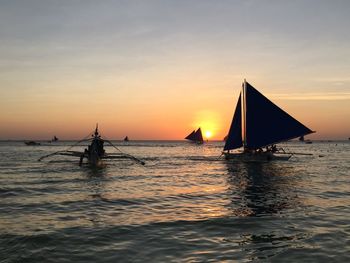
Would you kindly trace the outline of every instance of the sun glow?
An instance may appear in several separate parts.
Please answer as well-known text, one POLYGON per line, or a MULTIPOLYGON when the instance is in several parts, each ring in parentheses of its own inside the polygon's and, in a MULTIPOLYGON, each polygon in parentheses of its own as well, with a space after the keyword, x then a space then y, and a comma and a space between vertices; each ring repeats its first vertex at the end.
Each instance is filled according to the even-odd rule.
POLYGON ((205 130, 205 136, 207 139, 211 138, 212 134, 212 132, 207 130, 206 132, 205 130))
POLYGON ((201 110, 197 112, 196 111, 193 122, 191 126, 194 130, 195 127, 200 127, 202 131, 204 139, 217 139, 217 136, 222 136, 219 134, 222 128, 222 126, 221 115, 216 112, 217 111, 211 110, 201 110))

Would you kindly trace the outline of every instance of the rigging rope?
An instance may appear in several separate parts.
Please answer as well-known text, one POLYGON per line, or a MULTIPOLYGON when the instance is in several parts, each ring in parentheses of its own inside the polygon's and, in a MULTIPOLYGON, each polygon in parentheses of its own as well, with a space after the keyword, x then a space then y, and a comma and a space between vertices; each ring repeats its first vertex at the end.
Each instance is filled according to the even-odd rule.
POLYGON ((66 152, 74 147, 80 143, 85 141, 89 141, 93 139, 91 138, 89 139, 87 138, 91 136, 91 133, 88 133, 90 134, 86 136, 82 139, 69 147, 65 150, 58 151, 41 157, 38 160, 39 162, 45 158, 58 154, 64 152, 66 152))
MULTIPOLYGON (((145 165, 145 162, 139 159, 132 155, 126 153, 122 151, 116 146, 105 136, 103 136, 105 141, 108 143, 118 151, 122 154, 132 159, 137 162, 138 162, 143 165, 145 165)), ((101 135, 102 137, 102 134, 101 135)))

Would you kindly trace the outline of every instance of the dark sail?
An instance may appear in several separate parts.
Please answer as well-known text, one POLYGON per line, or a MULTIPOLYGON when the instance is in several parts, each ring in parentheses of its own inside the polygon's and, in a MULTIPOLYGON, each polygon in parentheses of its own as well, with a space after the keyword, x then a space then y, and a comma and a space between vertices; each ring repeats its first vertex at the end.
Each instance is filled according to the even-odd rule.
POLYGON ((226 143, 224 147, 224 150, 229 150, 238 148, 242 147, 242 128, 241 107, 241 95, 240 95, 238 100, 233 118, 228 135, 227 136, 226 143))
POLYGON ((201 130, 201 128, 197 128, 199 129, 195 132, 194 137, 194 141, 199 142, 203 142, 203 138, 201 130))
POLYGON ((247 148, 254 149, 299 137, 314 132, 295 119, 277 106, 265 97, 252 86, 248 83, 246 83, 246 140, 247 148))
POLYGON ((195 130, 194 130, 186 137, 185 138, 185 139, 190 140, 194 140, 194 138, 195 130))

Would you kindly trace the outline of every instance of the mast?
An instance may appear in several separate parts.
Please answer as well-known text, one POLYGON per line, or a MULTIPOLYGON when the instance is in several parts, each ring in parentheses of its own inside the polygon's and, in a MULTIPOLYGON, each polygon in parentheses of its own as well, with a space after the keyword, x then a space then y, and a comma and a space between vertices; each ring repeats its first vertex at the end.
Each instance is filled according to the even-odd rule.
POLYGON ((96 128, 95 129, 94 136, 97 137, 98 135, 98 123, 96 123, 96 128))
POLYGON ((244 81, 242 85, 242 124, 243 122, 242 129, 243 127, 242 131, 243 147, 245 150, 247 147, 246 129, 246 94, 246 79, 244 79, 244 81))

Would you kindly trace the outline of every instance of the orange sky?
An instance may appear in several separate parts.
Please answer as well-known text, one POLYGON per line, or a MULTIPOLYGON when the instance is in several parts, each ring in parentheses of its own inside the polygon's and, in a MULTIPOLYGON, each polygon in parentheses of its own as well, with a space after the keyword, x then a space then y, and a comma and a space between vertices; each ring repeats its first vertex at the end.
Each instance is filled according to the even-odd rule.
MULTIPOLYGON (((170 88, 162 90, 152 89, 151 85, 139 92, 126 89, 124 93, 112 90, 90 94, 82 92, 81 94, 72 92, 66 97, 59 92, 52 94, 43 93, 24 97, 21 102, 13 103, 7 101, 0 106, 2 112, 8 112, 0 118, 2 124, 1 139, 17 139, 21 138, 30 139, 48 139, 54 135, 58 136, 63 139, 79 138, 83 137, 93 130, 96 122, 98 122, 102 133, 109 138, 120 139, 127 135, 133 139, 182 139, 190 132, 198 127, 202 127, 203 132, 211 130, 213 137, 210 139, 222 139, 226 134, 228 130, 241 86, 239 80, 228 81, 224 84, 217 82, 218 92, 215 88, 205 87, 209 83, 203 80, 189 85, 198 91, 203 86, 203 93, 194 94, 187 91, 186 84, 173 82, 170 88), (231 82, 237 82, 234 88, 231 82)), ((264 84, 254 86, 290 114, 312 129, 318 132, 310 137, 316 139, 329 138, 346 138, 350 127, 347 117, 349 112, 349 99, 343 99, 323 98, 314 98, 312 94, 306 95, 303 99, 295 98, 291 95, 285 96, 267 89, 264 84)), ((106 89, 106 84, 99 85, 97 90, 106 89)), ((157 85, 162 86, 166 83, 157 85)))
POLYGON ((212 139, 221 139, 227 134, 242 82, 244 78, 271 100, 317 133, 308 137, 314 139, 347 139, 350 135, 350 80, 348 76, 350 68, 349 33, 350 19, 346 11, 349 4, 333 4, 327 1, 318 1, 316 15, 315 6, 308 3, 272 3, 268 1, 238 1, 234 4, 227 2, 203 1, 195 5, 186 1, 146 1, 116 1, 100 4, 87 0, 83 6, 77 2, 61 1, 55 5, 27 1, 18 5, 17 1, 0 4, 0 32, 2 36, 0 68, 0 139, 50 139, 54 134, 63 139, 78 139, 88 134, 98 121, 102 134, 113 139, 120 139, 127 135, 132 139, 182 139, 193 130, 201 126, 204 132, 208 130, 213 134, 212 139))

